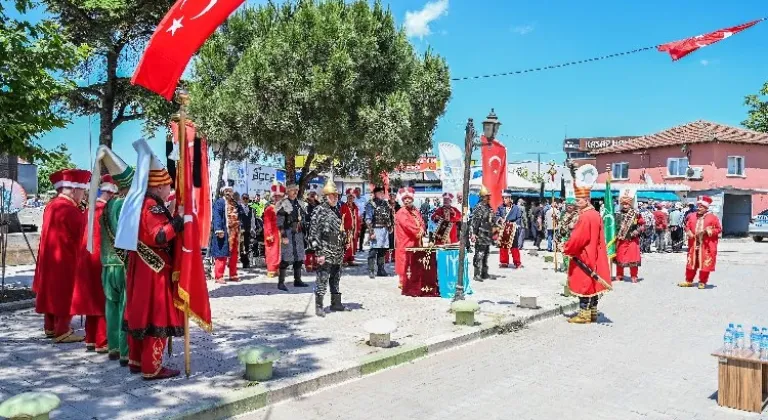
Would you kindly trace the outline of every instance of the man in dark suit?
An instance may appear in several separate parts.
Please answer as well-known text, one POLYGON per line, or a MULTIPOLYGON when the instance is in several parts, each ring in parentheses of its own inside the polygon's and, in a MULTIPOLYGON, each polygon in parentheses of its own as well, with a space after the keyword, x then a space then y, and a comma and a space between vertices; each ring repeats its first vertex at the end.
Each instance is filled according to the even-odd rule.
POLYGON ((242 210, 240 213, 240 223, 242 239, 240 246, 240 260, 244 269, 250 268, 251 252, 251 233, 253 225, 254 212, 250 204, 249 194, 245 193, 241 197, 242 202, 239 203, 242 210))

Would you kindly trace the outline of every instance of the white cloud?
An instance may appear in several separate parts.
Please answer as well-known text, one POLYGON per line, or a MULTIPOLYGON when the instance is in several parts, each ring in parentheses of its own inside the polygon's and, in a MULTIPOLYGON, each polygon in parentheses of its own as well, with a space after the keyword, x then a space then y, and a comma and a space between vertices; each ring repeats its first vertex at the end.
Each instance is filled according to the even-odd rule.
POLYGON ((701 59, 703 60, 700 60, 700 64, 704 66, 706 66, 710 64, 710 61, 705 59, 701 59))
POLYGON ((448 0, 437 0, 426 3, 422 10, 414 11, 406 11, 404 26, 406 33, 409 37, 419 37, 420 39, 431 34, 430 24, 442 16, 447 14, 449 2, 448 0))
POLYGON ((511 31, 520 35, 526 35, 534 31, 535 27, 535 23, 530 23, 532 24, 520 25, 516 26, 512 28, 511 31))

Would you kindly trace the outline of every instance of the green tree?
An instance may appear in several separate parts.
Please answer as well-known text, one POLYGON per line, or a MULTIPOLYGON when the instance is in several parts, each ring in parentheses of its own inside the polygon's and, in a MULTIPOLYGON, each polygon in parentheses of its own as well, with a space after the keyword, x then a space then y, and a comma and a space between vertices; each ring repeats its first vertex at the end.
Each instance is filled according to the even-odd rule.
POLYGON ((74 168, 75 166, 71 158, 71 154, 65 144, 60 144, 47 154, 47 158, 43 161, 38 162, 38 192, 42 194, 53 189, 53 186, 49 179, 50 175, 62 169, 74 168))
POLYGON ((430 51, 418 56, 402 30, 397 29, 390 11, 384 9, 378 1, 371 5, 366 0, 357 0, 348 4, 341 0, 314 1, 303 0, 278 6, 272 3, 238 13, 203 48, 195 65, 191 86, 193 94, 205 102, 193 108, 193 115, 201 128, 211 138, 230 138, 246 147, 253 146, 269 154, 279 154, 285 158, 286 178, 291 179, 301 169, 300 188, 319 172, 328 170, 335 160, 334 174, 359 173, 375 179, 381 171, 392 169, 404 161, 412 161, 430 147, 437 118, 443 113, 450 95, 449 73, 445 61, 430 51), (296 154, 308 155, 303 168, 295 168, 296 154))
MULTIPOLYGON (((6 13, 3 3, 0 3, 0 87, 0 151, 21 156, 29 160, 45 158, 45 151, 34 142, 40 135, 55 128, 62 128, 70 121, 59 113, 51 106, 56 98, 74 87, 74 82, 54 75, 74 69, 78 62, 85 56, 86 48, 73 45, 61 32, 61 28, 54 21, 46 20, 33 24, 25 20, 11 19, 6 13)), ((13 3, 17 11, 23 15, 33 6, 31 0, 17 0, 13 3)))
POLYGON ((130 84, 130 76, 147 42, 164 15, 174 4, 175 0, 41 0, 47 10, 61 26, 65 34, 77 44, 85 44, 91 47, 91 52, 70 75, 85 82, 62 96, 62 103, 68 112, 78 116, 96 115, 100 118, 99 143, 112 147, 113 131, 124 122, 143 120, 145 132, 150 135, 159 127, 166 126, 170 116, 177 108, 174 104, 141 87, 130 84))
POLYGON ((752 130, 763 132, 768 132, 768 81, 762 87, 758 94, 745 96, 745 105, 749 107, 747 119, 741 124, 752 130))

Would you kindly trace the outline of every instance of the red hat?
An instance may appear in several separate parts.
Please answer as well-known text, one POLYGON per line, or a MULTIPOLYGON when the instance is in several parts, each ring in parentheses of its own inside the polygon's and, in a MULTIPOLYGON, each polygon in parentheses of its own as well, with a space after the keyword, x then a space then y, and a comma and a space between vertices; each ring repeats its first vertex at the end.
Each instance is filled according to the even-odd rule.
POLYGON ((118 193, 118 188, 116 183, 112 176, 108 174, 106 174, 101 177, 101 182, 99 188, 101 191, 105 191, 114 193, 118 193))
POLYGON ((80 189, 86 189, 90 180, 91 175, 90 171, 78 169, 64 169, 50 175, 49 178, 55 189, 67 188, 80 189))
POLYGON ((286 186, 281 183, 277 181, 274 181, 271 187, 271 192, 273 196, 279 195, 281 196, 285 195, 286 191, 286 186))
POLYGON ((352 195, 356 195, 354 190, 353 188, 349 188, 345 191, 345 195, 348 196, 352 195))
POLYGON ((405 188, 400 188, 398 192, 398 200, 402 200, 406 198, 410 198, 413 199, 414 197, 415 192, 413 188, 409 187, 403 187, 405 188))
POLYGON ((707 196, 699 196, 697 199, 697 204, 705 207, 708 208, 710 207, 713 201, 711 197, 707 196))
POLYGON ((442 195, 442 196, 444 199, 447 198, 452 200, 454 199, 454 195, 451 193, 447 192, 442 195))

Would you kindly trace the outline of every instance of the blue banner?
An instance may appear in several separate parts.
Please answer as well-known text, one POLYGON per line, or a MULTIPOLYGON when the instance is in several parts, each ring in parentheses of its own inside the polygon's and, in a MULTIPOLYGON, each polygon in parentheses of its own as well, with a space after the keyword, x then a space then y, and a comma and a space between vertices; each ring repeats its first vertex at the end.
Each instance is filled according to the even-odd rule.
MULTIPOLYGON (((456 284, 458 277, 459 255, 459 250, 445 250, 439 249, 437 253, 438 286, 440 291, 441 298, 453 298, 455 292, 456 284)), ((464 263, 464 293, 470 296, 473 292, 470 285, 469 278, 469 254, 467 254, 464 263)))

